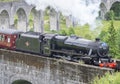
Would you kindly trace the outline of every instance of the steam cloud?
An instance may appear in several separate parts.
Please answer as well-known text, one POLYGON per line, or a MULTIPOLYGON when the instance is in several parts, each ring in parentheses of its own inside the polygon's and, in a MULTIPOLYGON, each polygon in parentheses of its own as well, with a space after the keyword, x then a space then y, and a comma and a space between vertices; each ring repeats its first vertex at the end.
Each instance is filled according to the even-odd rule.
POLYGON ((54 9, 56 10, 54 11, 61 12, 64 16, 68 16, 71 15, 74 20, 78 22, 78 24, 82 25, 87 24, 89 24, 92 28, 95 27, 96 23, 95 24, 96 18, 96 16, 97 18, 99 14, 98 13, 100 10, 99 6, 101 2, 101 0, 24 0, 30 5, 34 5, 36 8, 36 10, 40 10, 45 11, 45 9, 49 6, 53 8, 54 9))

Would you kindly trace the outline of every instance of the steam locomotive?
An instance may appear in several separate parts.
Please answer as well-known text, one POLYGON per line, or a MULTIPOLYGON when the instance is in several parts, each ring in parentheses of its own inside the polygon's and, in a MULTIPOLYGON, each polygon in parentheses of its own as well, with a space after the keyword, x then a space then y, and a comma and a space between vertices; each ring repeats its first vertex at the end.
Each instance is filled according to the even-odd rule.
POLYGON ((37 33, 39 32, 21 32, 17 30, 11 29, 0 29, 0 47, 3 48, 14 50, 27 52, 32 53, 39 54, 43 56, 55 57, 64 58, 68 60, 74 61, 78 61, 81 60, 85 62, 87 64, 95 65, 103 67, 116 68, 117 64, 108 56, 109 48, 109 46, 104 42, 100 41, 99 37, 98 39, 97 37, 95 41, 85 39, 80 37, 78 37, 74 35, 68 36, 64 36, 57 34, 37 33))

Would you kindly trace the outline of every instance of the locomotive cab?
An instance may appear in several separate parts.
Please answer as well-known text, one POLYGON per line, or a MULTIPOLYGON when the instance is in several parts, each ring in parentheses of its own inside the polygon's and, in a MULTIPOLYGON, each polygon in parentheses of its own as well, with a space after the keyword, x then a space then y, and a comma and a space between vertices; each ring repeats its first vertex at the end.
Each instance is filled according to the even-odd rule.
POLYGON ((43 34, 43 38, 44 36, 41 47, 42 49, 42 54, 46 56, 51 56, 52 55, 51 50, 53 48, 52 44, 53 46, 53 40, 51 39, 55 38, 53 37, 57 35, 56 34, 43 34))

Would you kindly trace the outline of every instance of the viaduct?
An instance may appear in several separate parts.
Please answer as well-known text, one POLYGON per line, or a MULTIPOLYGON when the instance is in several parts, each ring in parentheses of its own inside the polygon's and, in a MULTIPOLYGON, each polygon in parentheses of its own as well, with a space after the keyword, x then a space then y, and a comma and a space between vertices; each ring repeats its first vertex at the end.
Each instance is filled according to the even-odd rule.
MULTIPOLYGON (((17 29, 21 30, 22 31, 28 31, 30 30, 29 25, 30 25, 29 22, 30 21, 29 17, 31 13, 32 13, 34 20, 33 18, 33 23, 34 31, 43 32, 44 32, 44 11, 36 11, 34 6, 31 6, 25 3, 24 0, 19 0, 21 1, 7 2, 1 2, 0 5, 0 28, 15 28, 15 23, 17 22, 17 29), (15 18, 18 18, 18 21, 16 21, 15 22, 15 18)), ((60 14, 58 13, 53 9, 51 10, 50 11, 50 16, 49 14, 50 22, 50 29, 53 30, 59 30, 60 26, 60 14)), ((100 7, 101 8, 100 17, 104 18, 104 14, 105 15, 107 11, 109 11, 112 6, 115 2, 120 2, 120 0, 102 0, 100 7)), ((71 23, 72 25, 72 23, 69 18, 66 18, 66 23, 68 27, 71 23)))

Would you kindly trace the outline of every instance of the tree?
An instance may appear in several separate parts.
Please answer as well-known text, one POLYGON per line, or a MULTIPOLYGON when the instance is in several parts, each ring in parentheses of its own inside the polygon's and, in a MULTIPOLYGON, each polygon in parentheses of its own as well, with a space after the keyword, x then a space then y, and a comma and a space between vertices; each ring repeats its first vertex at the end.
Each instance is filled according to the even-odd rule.
POLYGON ((110 48, 110 54, 114 57, 118 54, 118 50, 117 39, 117 33, 114 27, 113 21, 112 19, 110 27, 108 29, 108 37, 106 38, 106 42, 109 44, 110 48))
MULTIPOLYGON (((120 50, 120 29, 118 29, 117 32, 117 40, 118 50, 120 50)), ((120 58, 120 54, 118 54, 117 58, 120 58)))
POLYGON ((99 36, 100 37, 102 41, 106 41, 106 39, 108 35, 107 31, 103 30, 102 30, 99 36))

